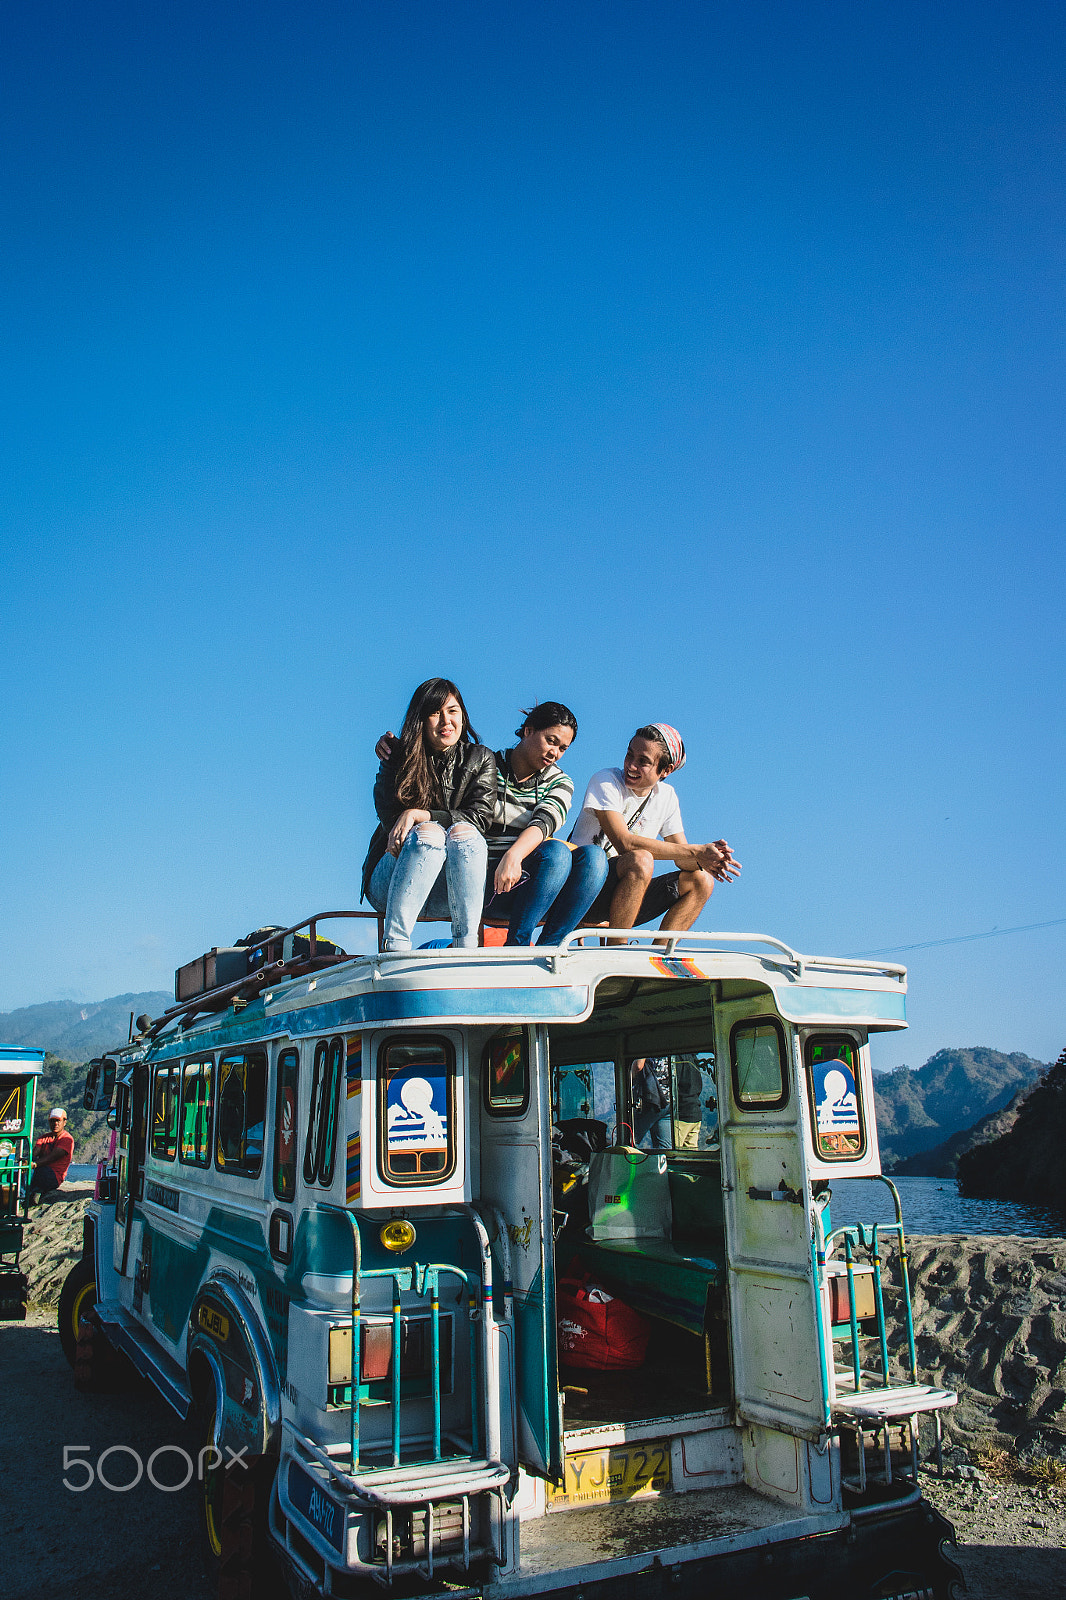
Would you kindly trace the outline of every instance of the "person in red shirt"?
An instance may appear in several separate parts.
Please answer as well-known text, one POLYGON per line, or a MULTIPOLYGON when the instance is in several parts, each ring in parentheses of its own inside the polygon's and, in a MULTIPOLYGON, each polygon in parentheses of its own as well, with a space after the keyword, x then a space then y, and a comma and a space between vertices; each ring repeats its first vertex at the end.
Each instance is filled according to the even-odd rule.
POLYGON ((66 1129, 67 1115, 63 1107, 52 1108, 49 1117, 49 1133, 36 1141, 34 1149, 34 1167, 27 1193, 27 1208, 44 1193, 58 1189, 64 1181, 73 1156, 74 1148, 73 1135, 66 1129))

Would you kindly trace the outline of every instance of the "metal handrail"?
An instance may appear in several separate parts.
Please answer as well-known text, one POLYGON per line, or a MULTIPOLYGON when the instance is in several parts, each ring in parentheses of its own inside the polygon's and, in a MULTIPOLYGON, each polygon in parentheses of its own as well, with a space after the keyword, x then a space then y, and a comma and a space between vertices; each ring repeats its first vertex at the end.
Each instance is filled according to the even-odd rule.
POLYGON ((911 1383, 918 1383, 912 1300, 909 1281, 907 1248, 899 1193, 891 1179, 879 1174, 875 1176, 888 1187, 892 1196, 896 1219, 894 1223, 852 1224, 831 1231, 826 1238, 821 1264, 825 1266, 837 1244, 843 1242, 849 1297, 849 1320, 852 1349, 852 1367, 856 1394, 861 1392, 862 1379, 859 1361, 858 1326, 854 1286, 855 1246, 869 1253, 873 1274, 876 1319, 884 1385, 889 1384, 887 1333, 880 1271, 883 1259, 880 1239, 882 1227, 895 1234, 898 1244, 902 1293, 908 1344, 908 1360, 911 1383))
POLYGON ((472 1273, 450 1263, 430 1262, 361 1269, 361 1240, 357 1216, 348 1208, 320 1203, 318 1209, 346 1217, 353 1235, 351 1382, 351 1474, 358 1473, 360 1452, 359 1393, 361 1331, 361 1281, 373 1278, 390 1279, 393 1283, 391 1385, 392 1425, 392 1466, 399 1467, 401 1451, 401 1371, 402 1293, 413 1293, 430 1300, 431 1342, 432 1461, 442 1461, 442 1436, 440 1366, 440 1276, 449 1274, 467 1286, 470 1376, 471 1456, 476 1458, 479 1448, 479 1394, 485 1395, 486 1459, 499 1461, 500 1443, 498 1418, 488 1395, 489 1357, 489 1323, 492 1318, 492 1252, 484 1224, 472 1207, 464 1204, 459 1208, 474 1228, 482 1260, 482 1272, 472 1273), (479 1384, 477 1350, 479 1321, 483 1332, 482 1372, 479 1384))

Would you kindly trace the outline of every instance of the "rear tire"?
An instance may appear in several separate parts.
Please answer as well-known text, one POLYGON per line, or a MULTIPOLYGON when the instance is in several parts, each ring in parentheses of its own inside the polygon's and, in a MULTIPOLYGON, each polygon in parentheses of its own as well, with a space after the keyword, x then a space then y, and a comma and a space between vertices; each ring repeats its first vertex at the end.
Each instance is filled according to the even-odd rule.
POLYGON ((71 1270, 64 1283, 59 1297, 57 1321, 60 1339, 64 1355, 72 1368, 76 1366, 77 1348, 84 1328, 88 1327, 87 1314, 96 1302, 95 1268, 92 1260, 84 1256, 71 1270))
POLYGON ((83 1257, 70 1271, 61 1291, 58 1308, 57 1325, 63 1351, 73 1370, 75 1388, 81 1392, 115 1391, 132 1387, 138 1381, 135 1370, 126 1358, 111 1345, 92 1314, 96 1301, 95 1265, 90 1257, 83 1257))
MULTIPOLYGON (((200 1483, 200 1515, 205 1561, 212 1592, 221 1600, 280 1600, 289 1593, 268 1532, 269 1504, 277 1463, 274 1457, 251 1457, 247 1463, 222 1465, 205 1470, 200 1483)), ((214 1435, 215 1403, 213 1395, 202 1415, 201 1445, 210 1447, 214 1435)))

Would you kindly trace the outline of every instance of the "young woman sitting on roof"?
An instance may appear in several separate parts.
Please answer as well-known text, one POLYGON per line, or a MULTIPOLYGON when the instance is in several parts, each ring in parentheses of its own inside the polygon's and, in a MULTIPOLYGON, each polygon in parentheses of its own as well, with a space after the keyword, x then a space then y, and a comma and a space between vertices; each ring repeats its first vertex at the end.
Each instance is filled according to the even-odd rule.
MULTIPOLYGON (((497 788, 494 816, 488 831, 488 878, 485 890, 485 917, 494 922, 507 920, 509 945, 531 945, 541 919, 545 920, 538 944, 556 945, 580 924, 607 877, 608 860, 599 846, 571 847, 556 836, 566 819, 573 798, 573 783, 558 763, 578 733, 575 714, 562 703, 548 701, 524 713, 516 747, 495 752, 497 788)), ((376 755, 385 761, 394 747, 395 736, 387 733, 377 742, 376 755)))
POLYGON ((524 713, 517 747, 496 752, 497 802, 488 837, 490 875, 486 890, 485 917, 508 920, 508 945, 532 945, 538 923, 545 921, 537 944, 557 946, 582 920, 606 879, 608 864, 604 852, 596 846, 571 847, 555 835, 565 822, 573 796, 573 782, 557 764, 577 734, 576 716, 561 702, 545 702, 524 713))
POLYGON ((476 948, 484 894, 487 857, 485 834, 493 818, 496 796, 496 767, 492 752, 478 742, 459 690, 449 679, 435 678, 420 684, 410 700, 399 737, 380 764, 374 787, 374 802, 379 821, 363 865, 362 892, 385 918, 383 949, 410 950, 415 923, 422 914, 429 920, 451 918, 454 946, 476 948))

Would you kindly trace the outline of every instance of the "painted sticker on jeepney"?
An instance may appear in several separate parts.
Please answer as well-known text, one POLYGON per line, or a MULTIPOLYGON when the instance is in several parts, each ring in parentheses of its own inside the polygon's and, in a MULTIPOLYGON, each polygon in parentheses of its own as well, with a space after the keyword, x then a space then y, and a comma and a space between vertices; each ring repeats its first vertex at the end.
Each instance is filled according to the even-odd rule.
POLYGON ((817 1063, 811 1069, 815 1100, 815 1114, 819 1145, 823 1153, 839 1156, 860 1152, 862 1145, 862 1131, 855 1078, 850 1067, 840 1058, 817 1063))
POLYGON ((422 1062, 390 1075, 387 1092, 387 1148, 390 1153, 446 1152, 448 1145, 448 1102, 446 1069, 443 1063, 422 1062))

